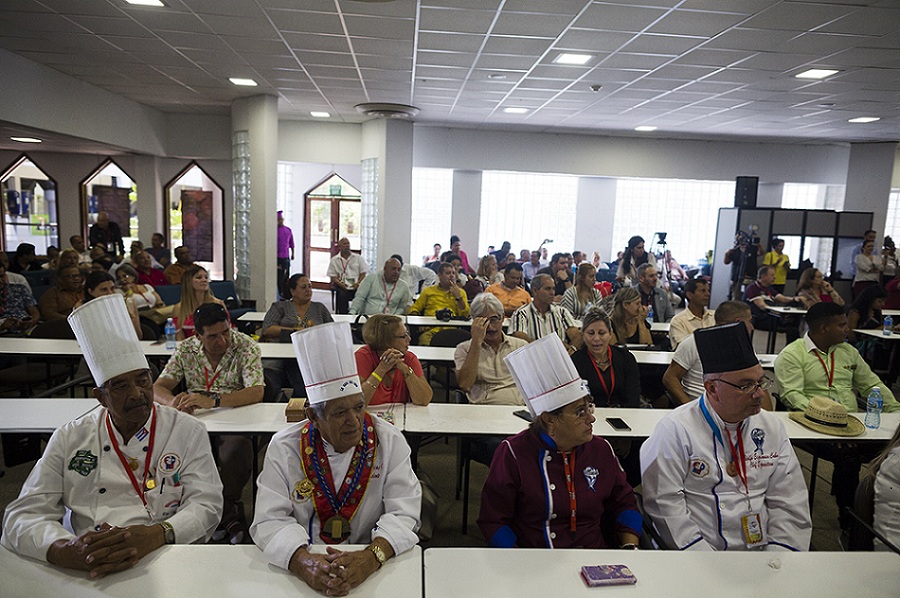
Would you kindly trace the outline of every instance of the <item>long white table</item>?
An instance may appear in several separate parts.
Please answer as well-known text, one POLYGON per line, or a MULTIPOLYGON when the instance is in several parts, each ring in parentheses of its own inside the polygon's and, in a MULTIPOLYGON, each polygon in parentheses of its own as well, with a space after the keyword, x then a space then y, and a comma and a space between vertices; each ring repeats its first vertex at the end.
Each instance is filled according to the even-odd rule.
MULTIPOLYGON (((471 319, 464 320, 452 319, 446 322, 431 316, 407 315, 405 316, 399 316, 404 319, 405 323, 410 326, 449 326, 470 327, 472 323, 471 319)), ((237 320, 241 322, 262 323, 264 320, 266 312, 260 312, 247 312, 241 315, 237 320)), ((332 318, 336 322, 356 323, 358 315, 344 314, 332 314, 332 318)), ((508 325, 509 319, 504 320, 504 326, 508 325)), ((359 322, 364 323, 366 318, 362 317, 359 322)))
POLYGON ((765 596, 881 598, 900 595, 900 556, 891 553, 851 552, 733 552, 501 549, 490 548, 429 548, 424 553, 425 591, 428 598, 456 598, 460 596, 489 596, 493 598, 538 598, 564 596, 678 598, 694 598, 716 595, 726 595, 732 598, 759 598, 765 596), (588 588, 579 575, 582 565, 626 564, 638 580, 636 585, 588 588))
POLYGON ((900 333, 893 332, 892 334, 886 335, 884 334, 882 329, 855 329, 852 331, 858 335, 863 335, 875 338, 875 339, 887 341, 895 341, 900 340, 900 333))
POLYGON ((98 400, 91 398, 72 399, 0 398, 0 432, 43 433, 51 433, 59 427, 83 415, 99 406, 98 400))
MULTIPOLYGON (((7 598, 86 598, 189 597, 243 598, 262 596, 270 598, 322 597, 318 593, 287 571, 269 564, 258 547, 245 545, 174 545, 161 548, 141 560, 134 568, 111 575, 99 580, 90 580, 84 572, 63 569, 17 555, 0 546, 0 596, 7 598)), ((417 546, 410 551, 391 560, 351 592, 355 598, 390 596, 397 598, 422 598, 422 549, 417 546)), ((360 546, 341 546, 347 550, 364 548, 360 546)))

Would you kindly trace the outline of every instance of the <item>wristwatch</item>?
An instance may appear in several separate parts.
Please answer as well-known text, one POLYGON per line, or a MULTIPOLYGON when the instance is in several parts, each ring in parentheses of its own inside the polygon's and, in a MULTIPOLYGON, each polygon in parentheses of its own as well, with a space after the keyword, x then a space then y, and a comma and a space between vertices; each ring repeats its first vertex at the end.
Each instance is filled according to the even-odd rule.
POLYGON ((173 526, 167 521, 163 521, 158 524, 164 529, 164 538, 166 544, 175 544, 175 534, 173 526))
POLYGON ((379 568, 386 562, 387 558, 386 554, 381 547, 375 544, 371 544, 368 548, 375 556, 378 562, 379 568))
POLYGON ((220 407, 221 398, 221 394, 217 392, 216 392, 208 394, 210 395, 208 396, 214 400, 214 407, 216 408, 220 407))

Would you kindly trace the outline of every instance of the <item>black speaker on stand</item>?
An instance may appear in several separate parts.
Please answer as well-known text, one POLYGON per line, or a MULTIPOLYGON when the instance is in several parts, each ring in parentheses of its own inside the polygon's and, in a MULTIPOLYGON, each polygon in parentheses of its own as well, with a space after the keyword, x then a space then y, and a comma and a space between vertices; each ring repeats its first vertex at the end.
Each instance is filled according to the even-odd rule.
POLYGON ((736 183, 734 207, 741 208, 755 208, 757 203, 757 194, 759 181, 759 177, 751 176, 740 176, 736 178, 736 183))

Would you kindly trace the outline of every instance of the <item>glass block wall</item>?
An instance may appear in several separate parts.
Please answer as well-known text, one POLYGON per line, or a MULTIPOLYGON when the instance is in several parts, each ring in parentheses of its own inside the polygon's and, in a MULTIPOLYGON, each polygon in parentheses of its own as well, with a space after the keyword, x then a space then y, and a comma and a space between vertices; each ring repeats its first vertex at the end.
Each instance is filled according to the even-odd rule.
POLYGON ((371 272, 378 269, 376 265, 380 263, 377 253, 377 200, 378 178, 378 158, 370 158, 362 161, 362 176, 361 203, 362 225, 361 252, 363 258, 369 265, 371 272))
POLYGON ((246 297, 250 296, 251 273, 250 264, 250 214, 251 196, 250 173, 250 150, 249 133, 245 131, 236 131, 233 135, 233 185, 234 207, 234 233, 233 237, 235 266, 235 282, 238 294, 246 297))

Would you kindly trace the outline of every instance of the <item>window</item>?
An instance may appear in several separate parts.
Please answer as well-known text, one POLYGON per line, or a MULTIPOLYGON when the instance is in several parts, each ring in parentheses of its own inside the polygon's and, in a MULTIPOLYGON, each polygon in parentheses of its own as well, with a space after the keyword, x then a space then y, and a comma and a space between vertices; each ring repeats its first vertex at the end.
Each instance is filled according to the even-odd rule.
POLYGON ((900 188, 895 188, 890 191, 889 198, 887 216, 885 226, 885 235, 891 236, 895 243, 900 242, 900 188))
POLYGON ((787 209, 822 209, 843 210, 845 186, 836 185, 828 185, 797 183, 785 183, 783 187, 781 207, 787 209))
MULTIPOLYGON (((118 255, 127 255, 132 241, 137 241, 138 227, 137 191, 135 182, 112 158, 108 158, 81 183, 83 221, 85 222, 88 233, 86 237, 90 245, 94 244, 90 235, 90 230, 98 221, 99 214, 104 211, 107 215, 109 222, 118 225, 122 239, 122 246, 107 247, 107 252, 118 255)), ((106 236, 98 233, 98 239, 106 236)))
POLYGON ((0 250, 14 251, 20 243, 29 243, 35 246, 37 255, 45 255, 49 246, 59 246, 56 195, 57 183, 26 155, 22 154, 0 177, 0 194, 4 200, 0 216, 1 223, 0 236, 4 243, 0 250))
POLYGON ((447 251, 451 229, 453 178, 453 171, 448 169, 424 168, 414 168, 412 175, 412 203, 410 249, 407 259, 412 264, 422 265, 433 253, 433 245, 440 242, 443 251, 447 251))
POLYGON ((224 242, 225 237, 223 189, 195 162, 191 162, 185 169, 165 185, 165 192, 168 202, 167 218, 168 226, 168 241, 174 257, 174 249, 183 245, 189 248, 193 260, 207 269, 212 280, 225 279, 224 242))
POLYGON ((666 232, 666 247, 679 263, 696 263, 713 249, 719 209, 733 206, 735 182, 731 181, 708 181, 645 179, 617 179, 616 204, 611 257, 624 250, 630 237, 636 235, 644 237, 647 250, 660 255, 664 247, 659 243, 655 233, 666 232))
MULTIPOLYGON (((479 244, 479 257, 487 252, 488 246, 494 245, 497 250, 505 240, 511 243, 513 252, 517 255, 522 248, 536 250, 546 238, 549 253, 573 251, 575 243, 575 232, 578 177, 567 175, 487 171, 483 172, 479 244)), ((477 258, 470 257, 470 264, 474 268, 477 263, 477 258)))

